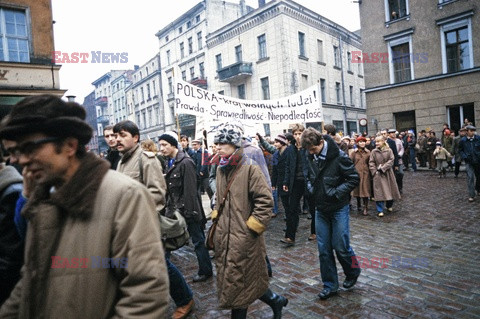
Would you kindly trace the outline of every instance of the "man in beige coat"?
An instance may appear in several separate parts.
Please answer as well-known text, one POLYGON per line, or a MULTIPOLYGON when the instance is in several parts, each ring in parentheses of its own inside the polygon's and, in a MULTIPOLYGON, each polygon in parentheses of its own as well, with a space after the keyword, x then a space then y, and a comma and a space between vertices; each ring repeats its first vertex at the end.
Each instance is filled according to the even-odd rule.
POLYGON ((142 149, 139 143, 140 132, 137 125, 131 121, 123 121, 118 123, 113 127, 113 131, 117 136, 117 150, 123 155, 117 167, 117 171, 125 174, 145 185, 149 191, 153 198, 156 206, 156 211, 159 212, 163 210, 165 206, 166 190, 166 185, 160 162, 153 152, 147 152, 142 149))
POLYGON ((25 263, 22 269, 22 277, 9 298, 0 310, 0 318, 165 318, 168 305, 168 280, 158 224, 155 220, 155 208, 152 198, 144 186, 123 175, 109 169, 108 163, 87 152, 85 147, 92 135, 92 130, 85 121, 85 109, 73 102, 67 103, 53 95, 42 95, 27 98, 17 104, 0 125, 0 139, 11 140, 8 147, 14 161, 23 166, 35 179, 36 185, 22 212, 28 221, 25 252, 25 263))

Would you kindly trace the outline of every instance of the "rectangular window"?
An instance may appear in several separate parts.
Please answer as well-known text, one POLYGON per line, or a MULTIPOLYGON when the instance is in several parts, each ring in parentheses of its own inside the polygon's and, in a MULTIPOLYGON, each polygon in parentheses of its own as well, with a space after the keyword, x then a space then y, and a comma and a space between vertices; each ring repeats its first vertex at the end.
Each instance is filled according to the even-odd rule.
POLYGON ((364 108, 363 99, 362 89, 359 90, 360 107, 361 108, 363 109, 364 108))
POLYGON ((205 77, 205 75, 204 62, 200 62, 202 63, 199 63, 199 66, 200 78, 204 79, 205 77))
POLYGON ((181 73, 183 81, 186 81, 186 72, 184 69, 181 73))
POLYGON ((198 50, 201 50, 203 47, 202 36, 202 32, 198 32, 197 34, 198 50))
POLYGON ((191 21, 188 21, 187 24, 187 29, 191 28, 191 21))
POLYGON ((470 63, 470 43, 468 26, 464 26, 464 27, 457 29, 452 30, 444 33, 446 45, 446 56, 447 72, 449 73, 471 68, 472 66, 470 63))
POLYGON ((140 89, 141 93, 141 102, 144 102, 145 100, 144 94, 144 90, 142 86, 140 89))
POLYGON ((390 21, 402 18, 408 15, 409 14, 408 9, 408 0, 385 0, 386 14, 386 21, 390 21))
POLYGON ((361 58, 359 56, 358 59, 358 75, 362 75, 363 74, 362 71, 363 63, 360 62, 361 58))
POLYGON ((178 28, 179 33, 180 35, 183 31, 183 28, 181 27, 178 28))
POLYGON ((306 57, 305 44, 305 34, 301 32, 298 32, 299 50, 299 55, 303 57, 306 57))
POLYGON ((343 135, 344 129, 344 125, 343 121, 333 120, 332 123, 336 128, 338 134, 339 133, 341 132, 343 135))
POLYGON ((197 15, 195 19, 196 19, 196 23, 200 22, 200 15, 197 15))
POLYGON ((195 78, 195 69, 196 68, 192 67, 190 69, 190 78, 193 79, 195 78))
POLYGON ((265 136, 271 136, 271 133, 270 124, 266 123, 267 124, 263 124, 264 129, 265 133, 265 136))
POLYGON ((181 58, 184 58, 184 42, 181 42, 180 45, 180 54, 181 58))
POLYGON ((189 37, 188 40, 188 53, 191 54, 193 53, 193 41, 192 37, 189 37))
POLYGON ((173 81, 172 77, 168 77, 168 85, 170 95, 172 92, 173 94, 173 81))
POLYGON ((156 96, 156 83, 154 79, 152 82, 153 92, 154 96, 156 96))
POLYGON ((26 17, 25 11, 0 8, 0 61, 23 62, 30 62, 29 41, 26 17))
POLYGON ((267 57, 266 39, 266 38, 265 34, 261 34, 263 35, 258 36, 258 45, 259 55, 259 59, 263 59, 267 57))
POLYGON ((347 52, 347 70, 351 72, 352 71, 351 68, 351 52, 347 52))
POLYGON ((145 85, 147 86, 147 99, 151 99, 151 97, 150 84, 145 85))
POLYGON ((353 106, 354 106, 354 101, 353 90, 353 86, 349 86, 350 101, 350 105, 353 106))
POLYGON ((335 83, 336 96, 336 100, 337 104, 341 105, 342 104, 341 99, 341 90, 340 83, 338 82, 335 83))
POLYGON ((409 44, 408 42, 402 44, 390 47, 392 54, 392 59, 394 78, 394 83, 398 83, 412 80, 411 71, 411 64, 409 44))
POLYGON ((151 127, 152 125, 152 110, 150 107, 148 110, 148 127, 151 127))
POLYGON ((215 56, 216 60, 217 71, 218 70, 222 69, 222 58, 221 54, 219 54, 215 56))
POLYGON ((261 78, 261 83, 262 95, 264 100, 269 100, 270 98, 269 82, 269 78, 267 77, 263 78, 261 78))
POLYGON ((165 36, 165 42, 168 42, 169 40, 169 36, 167 36, 169 35, 165 36))
POLYGON ((320 79, 321 93, 321 99, 322 103, 326 103, 326 86, 325 79, 320 79))
POLYGON ((147 112, 143 111, 142 110, 143 126, 144 129, 147 128, 146 113, 147 112))
POLYGON ((140 113, 139 111, 136 115, 138 116, 136 116, 137 120, 137 123, 136 123, 140 128, 141 126, 141 122, 140 113))
POLYGON ((245 89, 245 85, 243 84, 237 86, 238 96, 239 99, 245 99, 246 95, 245 89))
POLYGON ((323 44, 323 41, 321 40, 317 40, 318 59, 318 62, 324 62, 323 44))
POLYGON ((302 74, 301 78, 302 80, 301 85, 301 89, 303 90, 307 88, 308 88, 308 75, 304 74, 302 74))
POLYGON ((339 47, 337 46, 333 46, 334 54, 334 66, 341 68, 340 67, 340 56, 339 47))
POLYGON ((242 47, 243 46, 239 45, 235 47, 235 52, 236 62, 242 62, 242 47))

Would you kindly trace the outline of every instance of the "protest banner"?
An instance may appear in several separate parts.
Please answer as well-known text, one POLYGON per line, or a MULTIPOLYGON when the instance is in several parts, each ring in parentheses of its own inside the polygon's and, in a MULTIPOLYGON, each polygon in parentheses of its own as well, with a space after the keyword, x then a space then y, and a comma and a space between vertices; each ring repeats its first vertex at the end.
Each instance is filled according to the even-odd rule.
POLYGON ((310 122, 319 122, 323 121, 323 112, 320 98, 319 85, 312 86, 298 93, 283 98, 271 100, 244 100, 226 96, 210 91, 208 91, 181 80, 177 80, 175 84, 175 113, 183 113, 203 117, 208 121, 213 120, 227 121, 232 120, 236 120, 246 124, 267 123, 287 123, 310 122))

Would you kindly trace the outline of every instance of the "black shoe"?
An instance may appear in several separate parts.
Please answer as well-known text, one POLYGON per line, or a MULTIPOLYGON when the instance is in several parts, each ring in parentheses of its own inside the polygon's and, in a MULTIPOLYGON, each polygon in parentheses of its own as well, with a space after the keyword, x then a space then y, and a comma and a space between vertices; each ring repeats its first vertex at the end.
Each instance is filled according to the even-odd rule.
POLYGON ((282 315, 282 311, 283 307, 286 307, 288 303, 288 299, 280 295, 278 295, 274 293, 269 289, 267 289, 267 290, 259 299, 269 305, 272 309, 274 314, 273 319, 281 319, 282 315))
POLYGON ((356 283, 359 276, 358 276, 351 279, 346 278, 344 282, 343 281, 343 286, 345 289, 349 289, 353 287, 356 283))
POLYGON ((208 274, 210 275, 195 275, 193 278, 193 282, 203 282, 207 280, 212 277, 213 274, 208 274))
POLYGON ((329 288, 324 288, 318 295, 320 299, 325 300, 331 297, 332 296, 337 294, 337 291, 333 291, 329 288))

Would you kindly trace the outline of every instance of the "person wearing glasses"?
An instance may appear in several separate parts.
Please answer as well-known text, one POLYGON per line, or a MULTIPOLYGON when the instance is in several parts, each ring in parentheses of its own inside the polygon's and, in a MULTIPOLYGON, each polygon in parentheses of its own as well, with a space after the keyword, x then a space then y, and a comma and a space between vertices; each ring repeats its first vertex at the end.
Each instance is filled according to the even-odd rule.
POLYGON ((54 95, 40 95, 26 98, 13 107, 11 113, 0 122, 0 139, 9 141, 5 145, 13 162, 18 162, 35 181, 35 185, 22 211, 28 222, 22 277, 0 310, 0 318, 26 318, 85 317, 166 318, 169 286, 166 267, 154 202, 145 186, 120 173, 109 169, 110 164, 91 153, 87 153, 85 146, 92 137, 93 130, 85 121, 85 109, 77 103, 64 101, 54 95))

